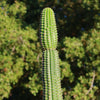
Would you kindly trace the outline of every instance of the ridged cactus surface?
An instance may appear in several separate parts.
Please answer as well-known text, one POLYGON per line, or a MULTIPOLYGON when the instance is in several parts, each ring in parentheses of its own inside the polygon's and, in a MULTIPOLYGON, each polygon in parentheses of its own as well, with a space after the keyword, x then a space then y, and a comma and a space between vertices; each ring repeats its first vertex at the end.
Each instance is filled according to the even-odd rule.
POLYGON ((40 32, 40 35, 43 52, 42 59, 42 66, 43 64, 42 68, 43 84, 43 100, 63 100, 62 95, 61 89, 60 76, 59 60, 59 58, 58 53, 56 49, 57 45, 57 32, 55 18, 53 10, 50 8, 47 8, 43 9, 41 16, 40 32))
POLYGON ((59 58, 58 60, 58 54, 57 50, 47 50, 43 51, 43 71, 42 69, 43 73, 43 83, 44 87, 43 85, 44 90, 43 88, 44 92, 43 90, 44 94, 44 100, 62 100, 62 96, 60 82, 60 75, 59 62, 58 64, 59 60, 58 62, 59 58))
POLYGON ((56 27, 55 16, 53 10, 50 8, 47 8, 43 9, 41 16, 40 34, 42 47, 44 50, 49 49, 56 49, 57 45, 57 31, 56 27))

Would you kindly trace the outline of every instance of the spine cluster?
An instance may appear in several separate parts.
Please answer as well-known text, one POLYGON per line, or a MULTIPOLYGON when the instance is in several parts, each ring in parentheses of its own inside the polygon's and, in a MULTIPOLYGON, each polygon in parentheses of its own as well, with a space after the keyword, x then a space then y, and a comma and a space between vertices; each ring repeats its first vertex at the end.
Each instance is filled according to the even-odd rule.
POLYGON ((46 8, 44 9, 43 10, 41 16, 40 32, 40 36, 42 48, 43 49, 42 62, 42 68, 43 84, 43 100, 63 100, 62 97, 61 87, 60 80, 60 75, 59 60, 58 51, 56 50, 58 38, 57 36, 57 32, 55 18, 53 10, 50 8, 46 8))

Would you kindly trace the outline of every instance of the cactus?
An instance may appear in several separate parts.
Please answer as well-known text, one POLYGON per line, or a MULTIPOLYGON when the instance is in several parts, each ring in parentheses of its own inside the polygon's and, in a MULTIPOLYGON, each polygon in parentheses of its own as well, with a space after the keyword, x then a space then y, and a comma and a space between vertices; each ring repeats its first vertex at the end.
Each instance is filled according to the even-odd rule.
POLYGON ((40 32, 40 36, 42 48, 43 49, 42 62, 42 66, 43 64, 42 68, 43 84, 43 100, 63 100, 62 95, 61 88, 60 79, 60 75, 59 60, 58 51, 56 50, 58 38, 57 36, 57 32, 55 18, 53 10, 50 8, 46 8, 44 9, 43 10, 41 16, 40 32))

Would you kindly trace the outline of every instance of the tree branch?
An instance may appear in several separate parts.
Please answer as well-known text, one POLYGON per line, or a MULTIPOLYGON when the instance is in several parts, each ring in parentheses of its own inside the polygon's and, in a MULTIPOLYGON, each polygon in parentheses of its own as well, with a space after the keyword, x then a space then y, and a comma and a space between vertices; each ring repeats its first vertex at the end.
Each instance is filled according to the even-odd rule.
POLYGON ((95 71, 94 69, 93 76, 90 88, 89 89, 86 94, 87 96, 91 90, 92 90, 94 82, 95 76, 95 71))

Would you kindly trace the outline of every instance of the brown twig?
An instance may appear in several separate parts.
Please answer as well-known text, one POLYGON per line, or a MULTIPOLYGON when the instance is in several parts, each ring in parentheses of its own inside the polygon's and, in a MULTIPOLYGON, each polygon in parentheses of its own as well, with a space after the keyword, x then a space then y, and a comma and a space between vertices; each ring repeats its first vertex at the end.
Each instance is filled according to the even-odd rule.
POLYGON ((89 89, 86 94, 87 96, 91 90, 92 90, 95 78, 95 72, 94 70, 93 75, 91 85, 89 89))
POLYGON ((37 60, 39 64, 39 62, 41 53, 39 53, 37 57, 37 60))

